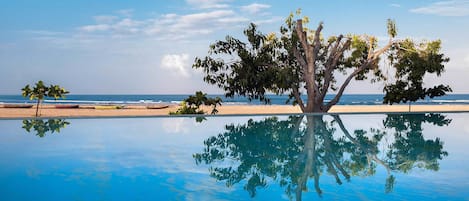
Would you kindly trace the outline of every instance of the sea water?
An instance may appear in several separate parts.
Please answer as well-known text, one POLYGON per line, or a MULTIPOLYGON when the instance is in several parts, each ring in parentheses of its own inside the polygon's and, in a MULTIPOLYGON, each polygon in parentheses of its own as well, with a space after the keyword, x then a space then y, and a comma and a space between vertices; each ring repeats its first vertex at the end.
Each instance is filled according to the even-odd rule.
MULTIPOLYGON (((46 98, 45 103, 52 104, 61 104, 65 103, 70 104, 149 104, 153 103, 178 104, 189 96, 189 94, 185 95, 72 95, 66 95, 66 99, 55 100, 46 98)), ((382 104, 383 98, 383 94, 344 94, 341 98, 338 104, 341 105, 378 105, 382 104)), ((452 94, 444 96, 428 99, 420 100, 412 104, 428 104, 432 105, 443 104, 469 104, 469 94, 452 94)), ((221 97, 223 100, 223 104, 228 105, 238 105, 251 104, 257 105, 265 103, 256 100, 250 101, 244 97, 226 98, 222 95, 207 95, 210 97, 221 97)), ((0 103, 32 103, 35 102, 19 95, 0 95, 0 103)), ((268 95, 267 97, 271 100, 271 104, 278 105, 284 105, 288 99, 288 96, 283 95, 268 95)), ((334 95, 327 95, 325 99, 327 101, 332 99, 334 95)), ((306 95, 302 97, 306 100, 306 95)))

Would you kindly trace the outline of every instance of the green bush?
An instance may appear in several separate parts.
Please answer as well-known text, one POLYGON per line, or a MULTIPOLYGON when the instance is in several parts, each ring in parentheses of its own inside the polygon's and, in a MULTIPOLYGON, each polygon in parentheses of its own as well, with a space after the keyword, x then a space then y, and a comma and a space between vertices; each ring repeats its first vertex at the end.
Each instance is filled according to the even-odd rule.
POLYGON ((196 95, 191 95, 181 103, 181 107, 175 112, 170 112, 170 115, 187 114, 205 114, 205 111, 201 109, 200 108, 201 105, 210 106, 212 106, 212 110, 210 114, 214 114, 218 113, 218 110, 216 109, 217 105, 221 105, 222 100, 220 97, 212 98, 208 98, 206 93, 200 92, 202 91, 198 91, 194 94, 196 95))

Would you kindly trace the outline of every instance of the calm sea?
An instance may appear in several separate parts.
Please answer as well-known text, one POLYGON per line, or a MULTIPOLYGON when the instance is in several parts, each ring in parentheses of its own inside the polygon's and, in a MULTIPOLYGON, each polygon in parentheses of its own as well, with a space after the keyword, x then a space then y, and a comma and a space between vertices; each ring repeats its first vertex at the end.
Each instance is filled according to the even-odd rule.
MULTIPOLYGON (((154 103, 175 104, 179 103, 190 95, 68 95, 66 99, 58 100, 45 100, 45 103, 52 104, 65 104, 63 103, 72 104, 139 104, 154 103)), ((378 105, 382 104, 383 95, 379 94, 344 94, 340 100, 339 105, 378 105)), ((428 104, 432 105, 441 104, 469 104, 469 94, 453 94, 431 99, 420 100, 412 104, 428 104)), ((254 105, 263 104, 262 102, 254 100, 250 102, 247 98, 243 97, 230 98, 226 98, 222 95, 209 95, 209 97, 215 97, 217 96, 222 97, 225 105, 240 105, 249 104, 254 105)), ((19 95, 0 95, 0 103, 32 103, 35 101, 32 101, 19 95)), ((268 96, 271 100, 271 104, 278 105, 285 105, 289 96, 270 95, 268 96)), ((334 95, 326 96, 326 100, 332 99, 334 95)))

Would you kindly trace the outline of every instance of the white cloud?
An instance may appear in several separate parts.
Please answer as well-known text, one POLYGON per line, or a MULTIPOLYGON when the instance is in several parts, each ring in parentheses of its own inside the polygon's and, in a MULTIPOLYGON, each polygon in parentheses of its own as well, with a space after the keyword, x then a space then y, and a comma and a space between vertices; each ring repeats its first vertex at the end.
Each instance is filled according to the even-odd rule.
POLYGON ((469 68, 469 54, 467 54, 465 58, 464 59, 465 63, 466 61, 466 66, 467 64, 469 68))
POLYGON ((427 6, 411 9, 410 12, 424 14, 431 14, 441 16, 468 16, 469 14, 469 1, 467 0, 453 0, 451 1, 441 1, 433 3, 427 6))
POLYGON ((279 22, 280 22, 286 18, 283 17, 275 16, 273 17, 269 18, 271 19, 267 19, 257 20, 253 22, 257 25, 268 24, 279 22))
MULTIPOLYGON (((81 31, 92 33, 94 32, 98 32, 111 31, 117 34, 132 34, 141 31, 141 26, 145 24, 144 22, 133 20, 129 18, 125 18, 118 21, 117 22, 114 18, 112 21, 107 21, 110 23, 104 23, 92 25, 88 25, 77 28, 81 31)), ((98 19, 101 21, 104 19, 98 19)))
POLYGON ((110 30, 111 26, 107 24, 97 24, 95 25, 89 25, 83 26, 79 28, 81 31, 90 32, 94 32, 105 31, 110 30))
POLYGON ((201 25, 206 24, 206 25, 211 22, 218 21, 216 20, 228 19, 236 15, 235 14, 232 10, 219 10, 217 11, 207 12, 192 14, 180 16, 177 20, 177 24, 174 26, 181 27, 197 27, 193 25, 201 25))
POLYGON ((176 38, 187 38, 193 36, 197 36, 209 34, 214 32, 217 30, 221 30, 232 29, 232 28, 249 21, 249 19, 237 16, 235 12, 231 10, 216 10, 218 11, 205 12, 185 15, 179 16, 173 19, 175 23, 169 24, 164 28, 165 32, 176 38))
POLYGON ((231 1, 229 0, 186 0, 187 3, 193 7, 199 8, 202 9, 217 9, 226 8, 230 7, 230 5, 225 3, 231 1))
POLYGON ((144 24, 143 22, 133 20, 129 18, 126 18, 114 24, 113 29, 118 32, 123 33, 136 33, 140 31, 140 26, 144 24))
POLYGON ((97 24, 79 27, 78 30, 91 34, 95 32, 101 32, 108 31, 111 37, 135 35, 142 36, 154 37, 159 40, 177 40, 189 38, 195 36, 205 35, 213 33, 218 30, 222 30, 231 29, 244 26, 251 19, 240 16, 234 10, 213 10, 215 11, 200 12, 183 15, 173 14, 175 13, 164 14, 158 17, 140 20, 135 20, 131 18, 118 19, 104 15, 95 17, 97 24), (109 23, 99 23, 107 20, 109 23))
POLYGON ((241 7, 241 11, 247 12, 251 14, 256 14, 260 12, 260 11, 271 7, 270 5, 264 4, 252 3, 254 4, 246 5, 248 6, 243 6, 241 7))
POLYGON ((99 24, 102 23, 104 24, 111 23, 118 19, 118 17, 117 16, 109 15, 100 15, 98 16, 94 16, 95 21, 99 24))
POLYGON ((249 20, 248 18, 240 17, 235 17, 231 18, 222 18, 217 20, 217 22, 223 23, 224 24, 235 23, 239 23, 248 22, 249 20))
POLYGON ((184 77, 190 77, 190 74, 187 68, 189 67, 188 60, 189 62, 189 55, 187 54, 167 54, 165 55, 164 55, 161 61, 161 68, 169 70, 173 72, 174 74, 183 76, 184 77))
POLYGON ((65 32, 50 31, 46 30, 27 30, 23 31, 24 33, 36 35, 43 36, 59 36, 64 34, 65 32))
POLYGON ((124 9, 116 11, 116 13, 125 17, 129 17, 132 16, 132 15, 134 11, 133 9, 124 9))
POLYGON ((398 8, 402 6, 399 4, 394 3, 389 5, 392 7, 398 8))

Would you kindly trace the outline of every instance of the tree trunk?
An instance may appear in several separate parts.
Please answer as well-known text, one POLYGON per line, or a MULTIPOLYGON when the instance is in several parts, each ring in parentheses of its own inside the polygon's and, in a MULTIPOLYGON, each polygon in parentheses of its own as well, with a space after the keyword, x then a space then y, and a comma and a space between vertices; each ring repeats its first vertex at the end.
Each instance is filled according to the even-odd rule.
POLYGON ((303 113, 327 113, 330 108, 325 107, 323 104, 322 100, 316 101, 315 98, 315 94, 309 94, 308 92, 308 99, 307 104, 306 106, 301 108, 303 113))
POLYGON ((39 109, 41 100, 39 99, 38 99, 36 107, 36 111, 35 116, 38 117, 39 115, 39 109))

